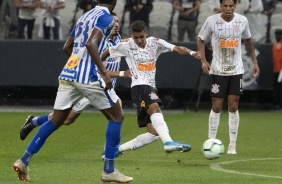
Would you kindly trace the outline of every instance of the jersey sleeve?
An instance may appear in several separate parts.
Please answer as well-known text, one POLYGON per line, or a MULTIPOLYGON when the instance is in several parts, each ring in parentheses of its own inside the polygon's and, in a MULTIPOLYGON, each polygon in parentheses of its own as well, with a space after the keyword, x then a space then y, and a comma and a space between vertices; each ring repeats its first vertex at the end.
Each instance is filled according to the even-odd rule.
POLYGON ((75 37, 75 33, 76 25, 72 30, 70 34, 70 36, 74 38, 75 37))
POLYGON ((199 38, 204 41, 207 41, 211 38, 209 38, 211 31, 211 23, 212 25, 211 20, 211 19, 209 16, 203 25, 198 35, 199 38))
POLYGON ((249 28, 249 24, 247 18, 245 18, 244 21, 244 27, 245 27, 242 33, 242 37, 243 39, 247 39, 251 38, 251 33, 249 28))
POLYGON ((113 17, 109 14, 105 14, 104 16, 100 16, 98 19, 96 24, 95 27, 101 30, 101 32, 105 35, 109 34, 114 25, 114 21, 113 17))
POLYGON ((175 46, 175 45, 172 44, 165 41, 165 40, 157 38, 153 38, 155 42, 158 47, 158 52, 163 53, 168 52, 172 52, 175 46))
POLYGON ((109 52, 111 57, 115 58, 118 57, 122 57, 126 56, 126 52, 127 54, 126 50, 128 50, 125 48, 128 48, 128 43, 126 42, 122 42, 120 43, 115 46, 109 48, 109 52))

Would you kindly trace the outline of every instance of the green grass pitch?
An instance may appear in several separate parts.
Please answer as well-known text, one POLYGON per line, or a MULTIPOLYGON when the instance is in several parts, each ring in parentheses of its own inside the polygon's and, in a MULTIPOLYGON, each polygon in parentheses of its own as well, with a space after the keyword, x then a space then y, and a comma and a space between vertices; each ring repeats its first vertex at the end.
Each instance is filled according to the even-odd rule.
MULTIPOLYGON (((122 156, 116 159, 115 165, 118 170, 134 178, 133 184, 258 184, 282 184, 282 112, 246 111, 242 110, 240 116, 239 136, 237 142, 237 155, 226 155, 226 149, 229 143, 228 122, 228 116, 226 111, 222 112, 217 138, 225 144, 225 153, 218 160, 208 160, 204 158, 201 152, 202 143, 207 139, 209 111, 174 113, 164 115, 172 137, 175 141, 191 144, 193 151, 186 153, 176 153, 168 154, 164 153, 162 141, 159 140, 142 148, 125 152, 122 156)), ((87 113, 81 115, 73 125, 60 127, 47 141, 38 154, 34 155, 30 163, 30 170, 31 184, 93 184, 101 183, 100 176, 103 166, 101 159, 101 153, 103 149, 106 120, 100 113, 87 113)), ((16 174, 12 169, 12 165, 22 154, 35 133, 37 128, 23 142, 19 138, 19 131, 26 118, 31 113, 25 112, 0 112, 0 184, 14 184, 23 182, 17 179, 16 174)), ((146 131, 137 127, 135 114, 126 113, 122 133, 121 143, 127 141, 146 131)), ((42 113, 34 113, 35 116, 42 113)))

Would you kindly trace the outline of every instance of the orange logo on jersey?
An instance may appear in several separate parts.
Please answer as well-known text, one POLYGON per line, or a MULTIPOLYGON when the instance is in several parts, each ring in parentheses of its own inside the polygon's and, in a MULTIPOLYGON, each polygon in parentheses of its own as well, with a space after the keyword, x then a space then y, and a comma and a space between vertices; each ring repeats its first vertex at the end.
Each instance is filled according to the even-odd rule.
POLYGON ((238 48, 239 41, 237 40, 219 40, 220 48, 238 48))
POLYGON ((145 64, 138 64, 137 67, 139 71, 145 72, 152 71, 156 69, 156 65, 155 62, 149 62, 145 64))
POLYGON ((72 69, 78 65, 79 60, 78 56, 70 56, 70 57, 67 62, 66 66, 68 69, 72 69))
POLYGON ((145 107, 145 103, 142 99, 141 105, 140 103, 140 106, 144 108, 145 107))

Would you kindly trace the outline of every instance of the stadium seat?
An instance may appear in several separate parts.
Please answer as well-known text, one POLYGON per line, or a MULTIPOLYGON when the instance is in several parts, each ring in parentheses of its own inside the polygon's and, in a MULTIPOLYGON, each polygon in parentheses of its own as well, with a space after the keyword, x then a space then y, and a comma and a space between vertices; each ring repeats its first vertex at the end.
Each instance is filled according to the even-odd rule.
POLYGON ((150 35, 155 37, 157 38, 160 38, 166 40, 168 39, 168 28, 166 27, 156 26, 152 26, 154 27, 150 27, 149 33, 149 37, 150 35))
POLYGON ((271 21, 271 26, 275 26, 282 25, 282 13, 278 13, 273 15, 272 14, 271 21))
POLYGON ((171 14, 165 14, 162 12, 154 12, 150 13, 150 27, 156 26, 167 27, 168 27, 171 17, 171 14))
POLYGON ((276 4, 276 8, 272 15, 273 16, 275 14, 281 14, 282 12, 282 3, 281 2, 276 4))
POLYGON ((211 12, 208 6, 208 2, 202 2, 200 6, 200 11, 199 9, 200 13, 208 12, 211 12))
POLYGON ((198 18, 197 23, 198 21, 196 29, 196 34, 198 34, 202 26, 205 22, 208 17, 214 14, 210 12, 200 12, 198 18))
POLYGON ((165 14, 169 14, 169 16, 171 15, 173 8, 172 3, 165 1, 155 1, 157 2, 153 2, 153 11, 150 13, 158 12, 162 12, 165 16, 165 14))

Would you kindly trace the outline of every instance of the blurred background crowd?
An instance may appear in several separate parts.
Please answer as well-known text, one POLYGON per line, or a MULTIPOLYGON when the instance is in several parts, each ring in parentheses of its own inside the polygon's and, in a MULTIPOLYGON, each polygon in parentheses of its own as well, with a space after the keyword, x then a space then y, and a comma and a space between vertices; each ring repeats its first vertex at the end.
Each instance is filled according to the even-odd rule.
MULTIPOLYGON (((129 26, 132 21, 139 19, 144 20, 148 26, 150 34, 170 41, 189 42, 195 42, 200 29, 207 17, 213 14, 221 12, 219 0, 118 0, 114 11, 120 17, 120 32, 123 37, 129 37, 129 26)), ((93 8, 97 4, 95 0, 0 0, 0 39, 31 39, 35 40, 42 39, 57 39, 64 40, 67 36, 78 18, 85 12, 93 8)), ((253 41, 257 43, 275 43, 275 30, 282 28, 282 0, 239 0, 236 10, 237 13, 244 15, 248 18, 252 35, 253 41)))

